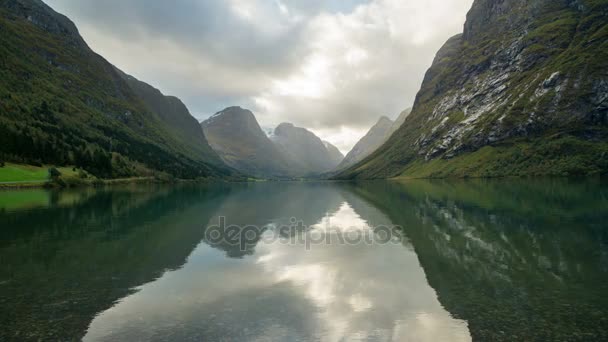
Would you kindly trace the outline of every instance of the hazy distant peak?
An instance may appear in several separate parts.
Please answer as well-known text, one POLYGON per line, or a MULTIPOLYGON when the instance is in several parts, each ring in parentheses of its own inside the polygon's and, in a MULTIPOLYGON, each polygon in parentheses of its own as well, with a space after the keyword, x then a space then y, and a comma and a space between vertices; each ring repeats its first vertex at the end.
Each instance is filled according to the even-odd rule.
POLYGON ((261 132, 261 129, 252 111, 243 108, 238 106, 231 106, 233 107, 228 107, 221 111, 215 114, 200 124, 204 127, 207 127, 211 125, 217 124, 218 121, 225 122, 231 122, 235 124, 239 124, 244 127, 249 127, 255 130, 259 129, 261 132))
POLYGON ((400 113, 400 114, 394 122, 389 137, 401 127, 404 123, 407 118, 411 113, 412 112, 412 108, 408 108, 400 113))
POLYGON ((298 127, 291 123, 281 123, 275 130, 274 135, 275 137, 292 138, 296 136, 304 136, 309 139, 316 140, 320 143, 323 141, 319 138, 312 132, 307 129, 302 127, 298 127))
POLYGON ((275 129, 275 133, 272 139, 289 158, 298 162, 311 174, 317 174, 329 171, 336 167, 341 161, 343 157, 339 150, 332 145, 323 141, 312 132, 304 128, 298 127, 290 123, 282 123, 275 129))
POLYGON ((213 115, 213 116, 217 116, 226 114, 239 115, 249 115, 249 114, 253 115, 253 114, 250 110, 242 108, 243 107, 237 106, 232 106, 226 108, 219 112, 213 115))
POLYGON ((397 123, 401 122, 402 123, 404 122, 407 117, 411 114, 412 110, 412 108, 410 107, 401 112, 395 121, 397 123))
POLYGON ((291 123, 282 123, 276 127, 275 131, 275 135, 279 135, 282 133, 284 133, 297 128, 291 123))
POLYGON ((378 123, 385 123, 390 122, 388 123, 393 123, 393 122, 389 117, 385 116, 381 116, 378 121, 378 123))
POLYGON ((291 165, 291 161, 286 159, 262 129, 251 111, 237 106, 233 106, 220 111, 202 123, 202 127, 212 147, 228 165, 246 174, 261 177, 290 177, 296 168, 291 165))
POLYGON ((262 129, 266 136, 272 139, 273 136, 274 138, 274 133, 275 129, 273 128, 263 127, 262 129))
POLYGON ((334 164, 333 167, 335 167, 341 163, 343 161, 344 157, 343 153, 336 147, 334 145, 327 141, 322 141, 325 146, 332 162, 334 164))
POLYGON ((382 116, 372 128, 373 129, 377 130, 382 128, 383 129, 388 127, 392 127, 394 123, 392 120, 385 116, 382 116))
POLYGON ((344 169, 356 164, 357 163, 373 153, 377 149, 386 141, 403 122, 408 115, 403 114, 408 110, 402 112, 397 121, 393 121, 386 116, 381 116, 375 125, 371 127, 367 134, 358 142, 342 161, 338 167, 338 169, 344 169))

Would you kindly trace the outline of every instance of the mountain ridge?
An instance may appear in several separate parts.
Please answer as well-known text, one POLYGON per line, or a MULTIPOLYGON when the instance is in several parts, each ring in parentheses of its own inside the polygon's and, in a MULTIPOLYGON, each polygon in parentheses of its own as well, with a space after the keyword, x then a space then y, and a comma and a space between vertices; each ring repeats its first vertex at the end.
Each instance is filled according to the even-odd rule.
POLYGON ((329 154, 330 159, 333 164, 338 165, 342 162, 345 157, 339 149, 335 146, 329 142, 324 140, 323 142, 329 154))
POLYGON ((237 106, 233 106, 220 111, 201 123, 200 127, 209 141, 210 145, 226 164, 242 172, 258 177, 277 177, 281 178, 293 176, 291 161, 285 157, 263 131, 252 112, 237 106))
POLYGON ((164 94, 156 88, 118 69, 116 69, 134 92, 140 98, 150 111, 155 113, 171 130, 174 137, 186 146, 191 148, 193 152, 202 155, 211 162, 220 165, 222 164, 219 157, 210 146, 202 130, 199 129, 199 123, 191 114, 186 106, 178 97, 164 94))
POLYGON ((608 1, 580 0, 576 1, 522 0, 507 0, 499 2, 476 0, 468 14, 464 32, 449 39, 439 51, 425 77, 411 114, 400 129, 374 154, 338 175, 337 179, 408 177, 484 177, 534 175, 580 175, 606 173, 608 169, 607 144, 608 107, 605 95, 608 90, 608 26, 605 19, 608 12, 608 1))
POLYGON ((372 126, 365 136, 360 139, 351 150, 344 159, 336 168, 333 172, 339 172, 355 165, 373 153, 383 145, 403 124, 411 112, 411 108, 408 108, 400 113, 394 122, 385 116, 381 116, 374 126, 372 126))
POLYGON ((345 157, 343 161, 335 168, 338 170, 346 169, 356 164, 371 154, 376 150, 385 142, 395 123, 386 116, 382 116, 369 130, 364 137, 362 137, 345 157))
POLYGON ((337 148, 328 142, 323 141, 312 132, 304 128, 298 127, 290 123, 283 123, 277 126, 271 133, 261 128, 253 112, 237 106, 233 106, 220 111, 201 123, 201 127, 208 138, 211 146, 220 156, 225 163, 246 174, 256 177, 267 178, 290 179, 316 176, 328 171, 334 167, 342 160, 343 156, 337 148))
POLYGON ((338 165, 337 160, 330 153, 324 142, 312 132, 306 128, 298 127, 290 123, 281 123, 275 130, 272 140, 287 157, 297 162, 301 167, 301 175, 318 175, 332 170, 338 165))
POLYGON ((172 134, 161 118, 148 108, 109 62, 89 48, 76 27, 69 19, 38 0, 0 0, 0 59, 3 63, 0 72, 0 153, 5 160, 27 163, 40 163, 81 167, 101 178, 114 178, 165 174, 180 178, 202 178, 230 177, 235 174, 227 166, 210 161, 208 157, 194 152, 172 134))

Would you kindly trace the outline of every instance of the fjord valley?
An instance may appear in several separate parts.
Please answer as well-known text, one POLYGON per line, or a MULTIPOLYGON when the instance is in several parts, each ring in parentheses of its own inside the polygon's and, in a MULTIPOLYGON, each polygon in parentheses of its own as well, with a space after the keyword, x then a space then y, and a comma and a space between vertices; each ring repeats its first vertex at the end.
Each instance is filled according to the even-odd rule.
POLYGON ((608 341, 608 30, 608 0, 370 0, 328 1, 204 0, 178 1, 154 0, 0 0, 0 341, 321 341, 467 342, 472 341, 608 341))

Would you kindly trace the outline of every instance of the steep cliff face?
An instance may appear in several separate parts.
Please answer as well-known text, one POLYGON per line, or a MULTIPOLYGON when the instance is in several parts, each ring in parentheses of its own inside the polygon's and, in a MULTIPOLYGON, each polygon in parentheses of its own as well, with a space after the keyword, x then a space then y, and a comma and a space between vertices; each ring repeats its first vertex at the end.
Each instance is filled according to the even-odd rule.
POLYGON ((549 174, 553 175, 603 173, 608 170, 607 126, 608 118, 608 0, 476 0, 468 15, 463 33, 452 38, 441 48, 426 75, 412 112, 403 125, 384 146, 373 155, 340 175, 339 178, 376 178, 400 176, 487 176, 549 174))

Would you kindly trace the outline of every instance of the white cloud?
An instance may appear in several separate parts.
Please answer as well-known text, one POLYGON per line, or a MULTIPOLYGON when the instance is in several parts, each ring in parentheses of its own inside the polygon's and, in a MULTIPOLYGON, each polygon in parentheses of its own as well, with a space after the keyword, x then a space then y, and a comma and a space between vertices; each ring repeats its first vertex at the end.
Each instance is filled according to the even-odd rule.
POLYGON ((265 126, 275 125, 282 121, 288 121, 300 126, 307 127, 347 152, 365 132, 382 115, 394 116, 402 110, 412 105, 424 75, 439 47, 451 36, 461 31, 466 12, 471 4, 471 0, 431 1, 420 2, 389 0, 378 0, 358 7, 350 14, 334 14, 322 13, 310 19, 304 38, 311 48, 309 55, 302 58, 302 65, 286 77, 273 81, 275 86, 255 96, 258 107, 254 109, 265 126))
POLYGON ((175 3, 159 0, 48 0, 49 4, 73 19, 92 48, 125 71, 183 100, 195 116, 201 120, 231 104, 248 107, 256 113, 262 126, 271 127, 284 121, 311 129, 346 153, 381 115, 393 116, 412 104, 425 72, 439 47, 451 36, 460 32, 472 0, 314 0, 306 1, 284 0, 241 0, 213 1, 181 0, 175 3))

